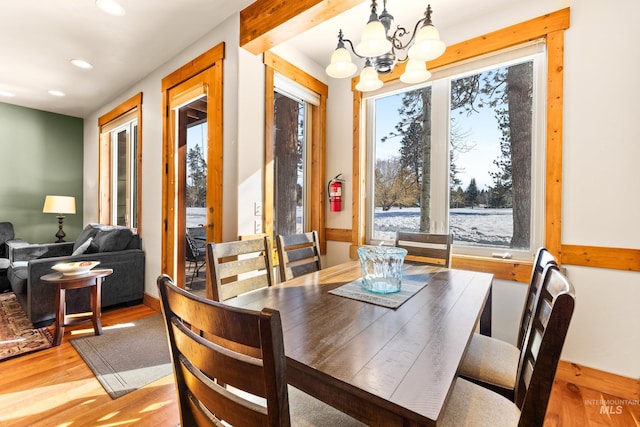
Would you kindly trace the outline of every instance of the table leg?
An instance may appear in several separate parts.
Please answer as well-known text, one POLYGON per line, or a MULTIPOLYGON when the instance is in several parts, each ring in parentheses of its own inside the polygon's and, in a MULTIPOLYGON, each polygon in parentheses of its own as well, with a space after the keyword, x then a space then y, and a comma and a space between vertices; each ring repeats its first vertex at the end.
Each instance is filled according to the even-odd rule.
POLYGON ((92 312, 92 321, 95 335, 102 335, 101 319, 101 288, 102 278, 95 278, 96 285, 91 287, 91 299, 90 303, 92 312))
POLYGON ((57 346, 61 344, 64 332, 65 316, 65 290, 58 284, 57 291, 57 306, 55 324, 54 342, 53 345, 57 346))
POLYGON ((480 332, 482 335, 491 336, 492 332, 492 287, 491 287, 483 310, 481 314, 480 323, 480 332))

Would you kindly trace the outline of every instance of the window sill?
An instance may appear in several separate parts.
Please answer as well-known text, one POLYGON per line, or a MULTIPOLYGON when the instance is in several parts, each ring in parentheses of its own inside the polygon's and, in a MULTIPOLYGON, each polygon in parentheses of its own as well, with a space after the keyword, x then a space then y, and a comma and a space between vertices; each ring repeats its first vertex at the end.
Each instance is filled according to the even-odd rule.
POLYGON ((514 281, 526 283, 530 281, 531 272, 533 261, 506 259, 501 259, 477 256, 455 254, 452 255, 451 268, 491 273, 497 279, 514 281))

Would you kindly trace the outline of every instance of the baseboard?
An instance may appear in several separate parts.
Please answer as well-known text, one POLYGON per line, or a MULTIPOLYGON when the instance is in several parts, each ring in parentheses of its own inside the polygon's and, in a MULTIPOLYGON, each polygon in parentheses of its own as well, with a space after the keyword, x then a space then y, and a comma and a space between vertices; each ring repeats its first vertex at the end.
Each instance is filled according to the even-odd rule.
POLYGON ((159 299, 149 295, 145 293, 143 297, 143 304, 147 306, 160 313, 161 311, 161 306, 160 301, 159 299))
POLYGON ((558 365, 556 374, 556 378, 584 387, 595 390, 628 400, 640 401, 640 379, 634 379, 583 366, 570 362, 561 360, 558 365))

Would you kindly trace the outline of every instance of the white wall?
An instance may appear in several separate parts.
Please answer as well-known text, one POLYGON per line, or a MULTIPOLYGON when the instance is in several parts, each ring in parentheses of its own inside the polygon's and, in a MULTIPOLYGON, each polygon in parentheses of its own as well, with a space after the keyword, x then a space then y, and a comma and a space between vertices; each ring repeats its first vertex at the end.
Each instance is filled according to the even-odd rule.
MULTIPOLYGON (((640 3, 635 0, 614 0, 609 2, 579 1, 571 3, 571 28, 565 32, 565 63, 562 243, 584 245, 640 248, 640 227, 637 220, 640 209, 640 170, 635 163, 640 159, 640 142, 632 126, 640 115, 640 89, 634 82, 640 62, 636 44, 640 37, 640 28, 635 21, 640 12, 640 3)), ((143 241, 147 253, 146 292, 156 296, 155 279, 160 272, 161 214, 161 79, 190 60, 223 40, 227 43, 224 82, 224 238, 230 240, 241 234, 252 234, 255 230, 255 203, 261 204, 264 127, 264 83, 261 59, 238 48, 238 19, 237 14, 106 106, 85 118, 85 158, 84 213, 86 223, 97 219, 97 118, 137 92, 143 91, 143 241)), ((640 273, 617 271, 569 266, 567 271, 577 290, 577 305, 562 359, 629 377, 640 378, 640 273)), ((349 81, 326 79, 322 65, 303 60, 297 65, 329 84, 327 116, 327 178, 343 173, 345 180, 345 210, 340 213, 327 213, 327 227, 351 229, 352 141, 352 104, 349 81)), ((451 44, 569 6, 569 0, 515 1, 512 7, 494 11, 456 28, 439 28, 451 44)), ((494 332, 500 338, 514 341, 524 294, 523 284, 496 281, 494 292, 494 332)), ((332 265, 348 259, 348 243, 328 242, 327 264, 332 265)), ((286 51, 277 52, 290 61, 296 54, 286 51)))
MULTIPOLYGON (((238 95, 239 33, 239 15, 235 14, 208 34, 168 62, 164 64, 124 93, 114 97, 113 101, 84 118, 84 202, 83 211, 85 223, 97 222, 98 192, 98 178, 96 166, 98 162, 98 118, 138 92, 143 92, 142 117, 142 215, 141 219, 143 244, 146 254, 145 291, 148 295, 157 296, 156 279, 161 272, 162 214, 162 97, 161 80, 196 57, 220 43, 225 41, 224 80, 224 96, 223 113, 224 121, 223 154, 224 158, 223 177, 224 182, 223 195, 223 239, 232 240, 238 233, 238 208, 241 204, 237 202, 238 186, 238 135, 239 99, 238 95)), ((254 119, 251 123, 260 123, 254 119)))

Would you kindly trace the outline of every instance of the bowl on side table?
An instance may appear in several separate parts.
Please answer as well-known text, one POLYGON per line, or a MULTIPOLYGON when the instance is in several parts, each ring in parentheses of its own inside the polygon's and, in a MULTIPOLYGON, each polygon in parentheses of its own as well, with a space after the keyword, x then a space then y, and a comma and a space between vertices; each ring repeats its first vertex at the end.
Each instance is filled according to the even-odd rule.
POLYGON ((51 267, 52 269, 61 273, 65 276, 79 276, 88 274, 91 269, 100 264, 100 261, 81 261, 79 262, 74 262, 60 263, 56 264, 51 267))

